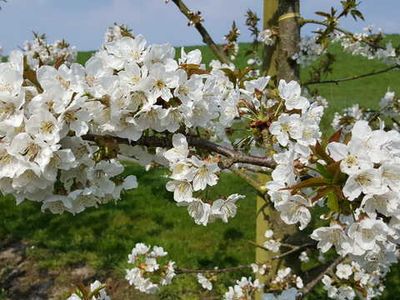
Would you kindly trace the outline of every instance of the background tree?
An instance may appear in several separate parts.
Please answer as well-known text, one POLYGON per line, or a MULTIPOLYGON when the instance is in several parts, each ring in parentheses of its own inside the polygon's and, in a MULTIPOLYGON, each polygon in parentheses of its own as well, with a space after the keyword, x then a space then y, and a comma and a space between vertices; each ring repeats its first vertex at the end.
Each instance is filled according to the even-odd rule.
MULTIPOLYGON (((397 100, 392 92, 385 94, 380 111, 369 111, 352 119, 347 115, 335 117, 338 130, 330 136, 323 136, 319 126, 326 102, 311 87, 316 84, 338 83, 389 72, 399 67, 398 50, 384 40, 381 33, 354 34, 339 27, 339 20, 345 17, 363 18, 355 0, 341 1, 341 8, 317 13, 319 20, 303 19, 299 13, 299 1, 265 1, 264 30, 259 31, 257 14, 248 10, 246 22, 254 38, 247 67, 239 68, 232 63, 237 55, 239 31, 234 21, 223 46, 217 45, 206 30, 201 12, 190 10, 181 0, 172 0, 202 36, 219 61, 212 61, 208 69, 202 64, 201 51, 182 52, 176 60, 174 48, 168 45, 147 45, 144 37, 116 24, 107 31, 105 43, 84 65, 74 63, 76 53, 65 40, 48 45, 45 35, 38 35, 20 51, 13 51, 6 62, 0 64, 0 131, 2 138, 0 148, 0 188, 2 193, 14 196, 18 203, 28 200, 39 202, 45 211, 78 214, 87 208, 118 200, 123 192, 137 187, 136 176, 124 176, 124 161, 133 160, 147 167, 164 166, 169 170, 166 186, 179 206, 184 206, 197 225, 205 225, 218 221, 227 222, 237 214, 237 203, 245 196, 235 193, 213 199, 207 191, 218 183, 221 172, 229 171, 246 180, 257 192, 257 216, 256 263, 220 269, 185 269, 171 261, 162 247, 136 244, 129 256, 125 279, 141 292, 156 293, 178 275, 195 274, 202 287, 209 291, 219 274, 252 268, 258 280, 244 277, 225 292, 224 299, 250 299, 256 295, 268 299, 294 299, 305 297, 321 280, 330 298, 353 299, 357 294, 369 298, 381 294, 381 281, 396 261, 400 212, 399 180, 400 160, 397 100), (389 68, 345 78, 325 80, 324 75, 330 72, 334 58, 327 48, 334 41, 353 54, 386 61, 389 68), (309 88, 302 90, 299 83, 300 66, 318 60, 311 70, 311 80, 302 83, 309 88), (300 39, 300 28, 308 24, 323 26, 309 39, 300 39), (260 42, 264 45, 264 63, 258 61, 260 42)), ((81 285, 71 299, 106 298, 103 284, 95 282, 88 288, 81 285)))

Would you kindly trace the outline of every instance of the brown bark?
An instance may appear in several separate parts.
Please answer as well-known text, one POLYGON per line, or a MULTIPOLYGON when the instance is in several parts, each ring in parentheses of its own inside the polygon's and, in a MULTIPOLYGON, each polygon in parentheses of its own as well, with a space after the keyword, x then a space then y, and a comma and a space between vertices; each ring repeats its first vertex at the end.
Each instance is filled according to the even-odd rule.
MULTIPOLYGON (((263 69, 265 74, 272 77, 276 76, 277 72, 277 64, 278 60, 277 53, 278 55, 277 48, 277 42, 271 46, 265 45, 263 53, 263 69)), ((278 7, 279 1, 277 0, 273 1, 269 0, 264 0, 263 25, 263 29, 269 29, 278 28, 278 18, 279 20, 278 7)))
POLYGON ((294 54, 298 53, 299 49, 300 36, 299 9, 299 0, 280 0, 278 9, 279 13, 279 32, 278 55, 278 79, 283 79, 287 81, 294 80, 299 81, 299 67, 295 61, 292 58, 294 54))
MULTIPOLYGON (((299 67, 291 57, 299 51, 300 34, 299 15, 299 0, 264 0, 264 29, 279 28, 279 37, 276 46, 265 46, 263 66, 264 73, 279 81, 281 78, 287 81, 294 80, 299 81, 299 67)), ((289 241, 294 244, 298 244, 302 237, 295 225, 290 226, 286 224, 281 220, 280 215, 275 209, 273 205, 266 195, 258 195, 257 200, 256 243, 261 246, 266 240, 264 233, 268 228, 274 231, 273 239, 279 240, 283 242, 289 241)), ((279 268, 284 266, 286 262, 290 261, 290 267, 295 266, 298 253, 294 253, 276 260, 285 250, 283 247, 279 254, 260 248, 256 248, 256 263, 266 263, 270 269, 265 276, 257 276, 265 285, 267 289, 270 285, 270 282, 275 278, 279 268)), ((256 300, 262 299, 262 293, 256 293, 256 300)), ((260 175, 260 180, 267 180, 260 175)))
MULTIPOLYGON (((248 155, 239 151, 220 145, 198 137, 186 136, 188 145, 194 147, 223 155, 227 159, 225 167, 230 167, 236 163, 242 163, 266 167, 269 168, 274 168, 276 164, 272 157, 267 157, 248 155)), ((159 137, 155 136, 149 137, 142 136, 138 141, 131 141, 129 139, 111 136, 104 136, 92 134, 87 134, 81 137, 88 141, 100 141, 102 140, 110 143, 119 144, 125 144, 133 146, 140 145, 150 147, 155 147, 172 148, 172 135, 159 137)))

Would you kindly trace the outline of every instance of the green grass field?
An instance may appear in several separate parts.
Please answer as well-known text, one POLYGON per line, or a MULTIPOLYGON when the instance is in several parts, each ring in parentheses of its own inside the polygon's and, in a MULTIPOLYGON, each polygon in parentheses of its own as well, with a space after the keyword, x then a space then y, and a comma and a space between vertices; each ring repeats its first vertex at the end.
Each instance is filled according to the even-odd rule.
MULTIPOLYGON (((85 264, 97 270, 99 277, 104 278, 111 274, 123 279, 127 255, 136 242, 162 245, 170 254, 180 267, 212 267, 216 265, 223 267, 253 262, 254 258, 254 247, 248 242, 254 240, 255 232, 255 192, 246 183, 232 175, 227 174, 222 177, 221 182, 210 192, 216 196, 237 192, 248 196, 239 203, 238 215, 228 224, 216 223, 206 227, 195 225, 184 208, 177 207, 172 198, 172 194, 164 190, 166 170, 152 170, 148 172, 139 167, 129 166, 125 172, 137 175, 140 188, 126 194, 121 201, 103 206, 97 209, 89 209, 75 217, 67 214, 59 216, 40 212, 40 205, 27 201, 16 207, 14 200, 8 197, 0 199, 0 246, 13 241, 25 241, 31 246, 25 255, 38 262, 40 268, 51 270, 61 270, 70 266, 85 264)), ((328 129, 334 112, 355 103, 376 108, 388 87, 400 93, 400 73, 394 71, 382 75, 335 85, 325 85, 315 86, 329 102, 329 108, 323 122, 324 129, 328 129)), ((360 58, 341 53, 338 48, 333 47, 332 51, 338 55, 333 73, 327 78, 340 78, 364 73, 384 67, 381 63, 360 58)), ((192 291, 197 288, 194 280, 188 278, 179 280, 174 286, 177 292, 168 289, 163 293, 173 299, 189 299, 192 291)), ((390 279, 389 288, 384 299, 395 298, 400 291, 400 271, 396 269, 390 279)), ((245 64, 244 49, 249 45, 242 45, 238 60, 239 65, 245 64)), ((213 57, 208 48, 202 47, 203 56, 206 63, 213 57)), ((90 58, 91 52, 80 52, 78 58, 81 63, 90 58)), ((308 71, 303 70, 301 79, 306 80, 308 71)), ((392 36, 396 43, 400 42, 400 37, 392 36)), ((226 276, 223 281, 228 282, 232 277, 226 276)), ((239 278, 241 274, 236 274, 234 278, 239 278)))

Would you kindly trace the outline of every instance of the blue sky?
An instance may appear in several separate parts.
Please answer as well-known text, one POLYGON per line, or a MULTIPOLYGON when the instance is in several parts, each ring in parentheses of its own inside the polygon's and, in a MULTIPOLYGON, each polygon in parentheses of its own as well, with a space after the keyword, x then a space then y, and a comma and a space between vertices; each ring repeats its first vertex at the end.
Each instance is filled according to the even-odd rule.
MULTIPOLYGON (((50 40, 64 38, 81 50, 89 50, 96 49, 102 42, 104 32, 107 26, 115 22, 128 24, 137 33, 142 33, 151 43, 161 43, 168 42, 174 45, 195 45, 201 43, 201 39, 193 28, 186 26, 186 20, 172 3, 166 5, 163 0, 8 0, 2 7, 0 11, 0 44, 6 52, 23 44, 24 40, 31 38, 31 32, 36 31, 47 34, 50 40)), ((243 24, 244 20, 244 14, 247 8, 261 12, 262 0, 186 0, 187 5, 193 9, 202 11, 205 18, 205 24, 217 42, 221 42, 224 35, 230 27, 232 20, 236 20, 243 34, 242 40, 250 40, 243 24)), ((397 16, 400 11, 400 0, 362 0, 361 9, 365 15, 367 22, 360 22, 346 21, 344 25, 349 29, 359 31, 367 25, 372 24, 388 33, 400 33, 400 23, 397 16)), ((306 17, 312 17, 314 11, 327 9, 332 5, 337 5, 338 0, 302 0, 302 14, 306 17)))

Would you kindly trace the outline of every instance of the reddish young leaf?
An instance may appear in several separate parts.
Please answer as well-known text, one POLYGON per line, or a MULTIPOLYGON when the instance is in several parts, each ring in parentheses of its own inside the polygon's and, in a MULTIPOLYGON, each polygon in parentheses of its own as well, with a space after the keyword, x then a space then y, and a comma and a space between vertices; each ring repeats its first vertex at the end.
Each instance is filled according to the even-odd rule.
POLYGON ((340 139, 342 132, 342 128, 340 128, 340 129, 331 135, 328 141, 329 143, 334 142, 339 142, 340 140, 340 139))

